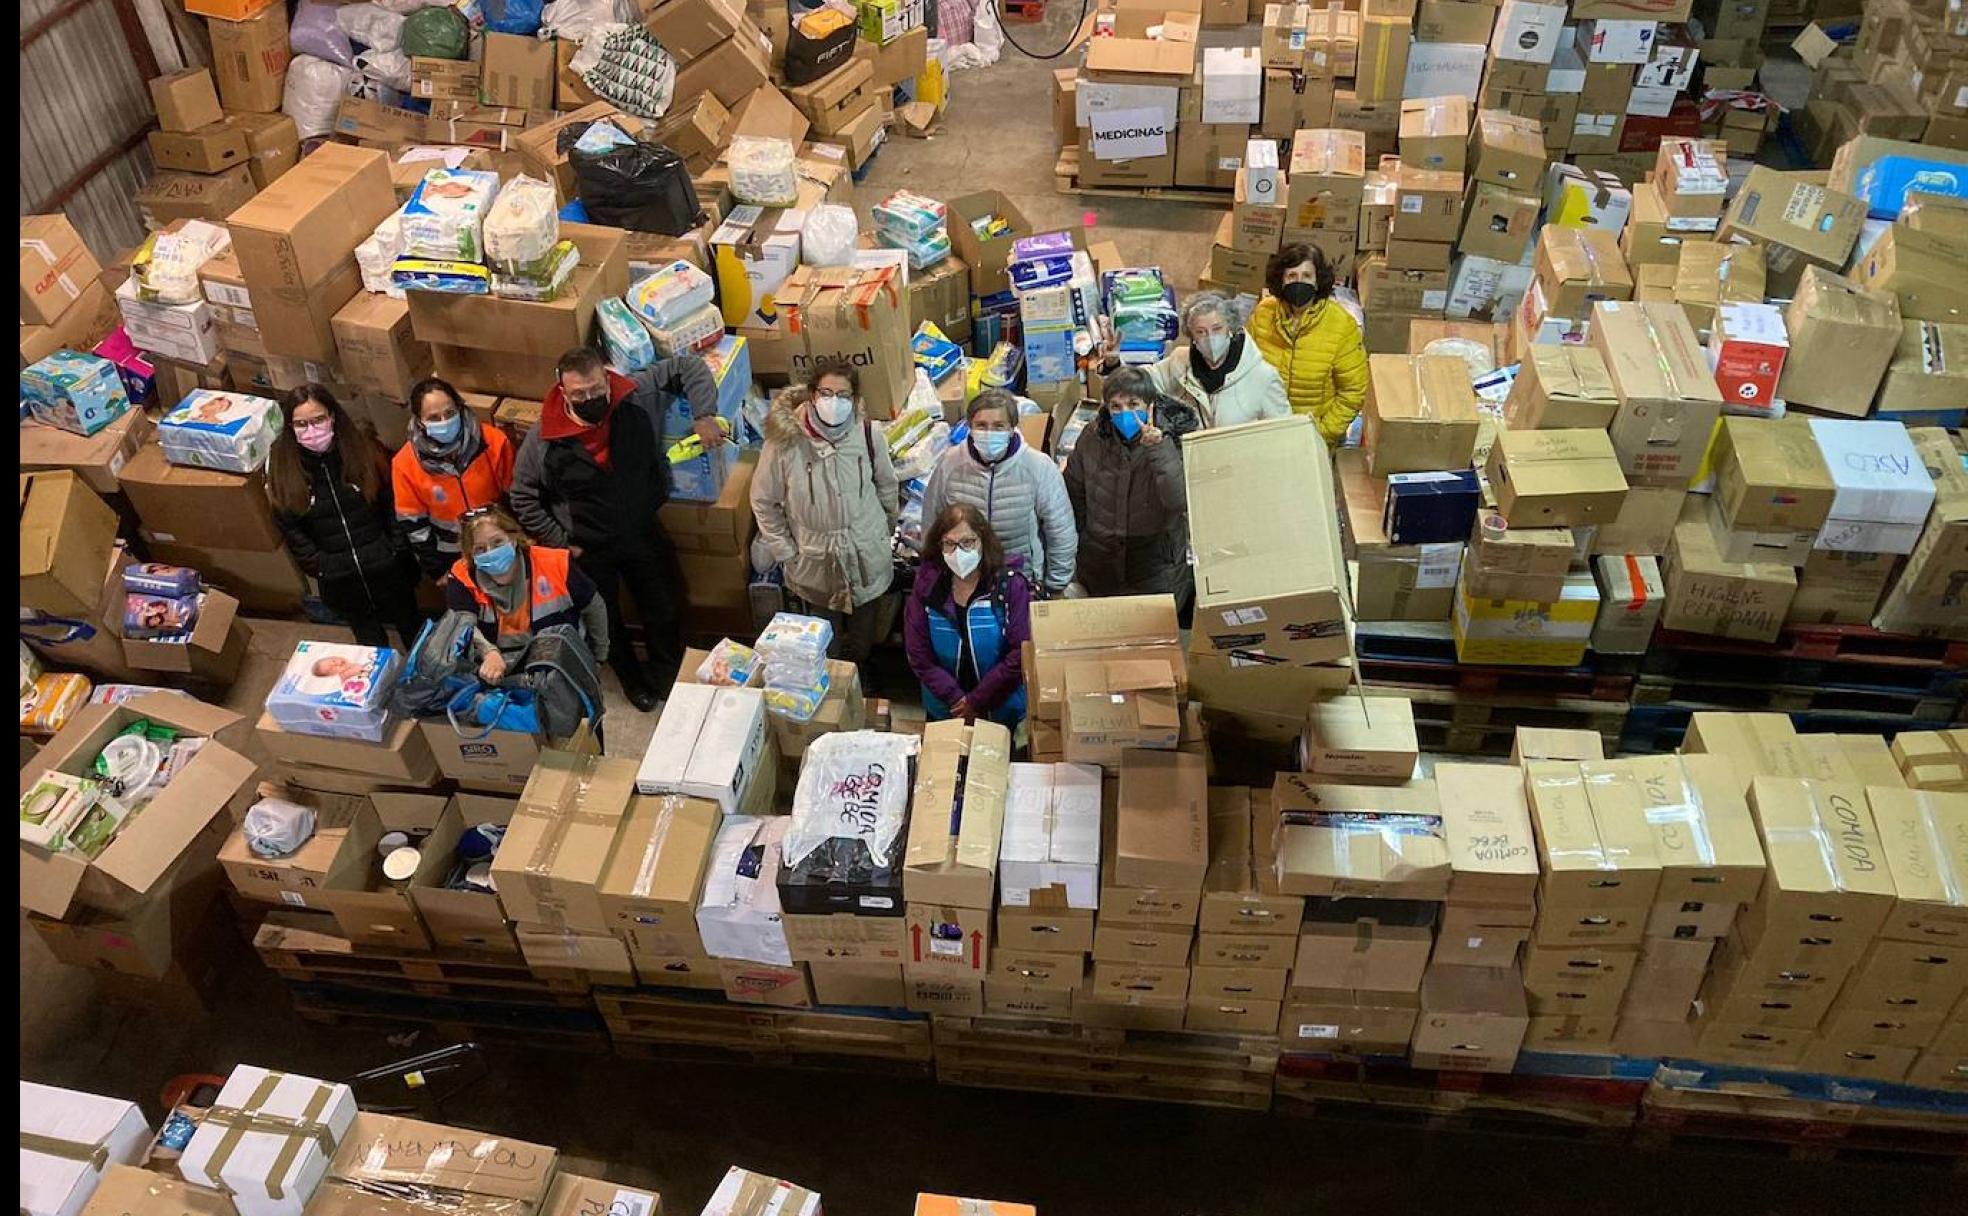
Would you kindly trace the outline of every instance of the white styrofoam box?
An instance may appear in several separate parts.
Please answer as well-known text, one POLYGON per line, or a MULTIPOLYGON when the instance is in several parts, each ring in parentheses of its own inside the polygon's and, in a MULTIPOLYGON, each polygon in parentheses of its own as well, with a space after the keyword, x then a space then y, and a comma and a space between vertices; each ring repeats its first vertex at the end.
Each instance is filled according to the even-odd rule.
POLYGON ((241 1064, 232 1071, 209 1113, 181 1154, 178 1167, 186 1180, 230 1191, 240 1216, 300 1216, 323 1178, 336 1149, 355 1118, 356 1104, 352 1090, 346 1085, 241 1064))
POLYGON ((761 759, 765 737, 764 694, 756 688, 727 688, 679 683, 674 687, 637 772, 637 789, 644 794, 671 793, 717 801, 727 815, 736 811, 761 759))
POLYGON ((1528 0, 1503 0, 1490 43, 1491 54, 1495 59, 1546 64, 1551 63, 1560 44, 1567 9, 1565 5, 1533 3, 1528 0))
POLYGON ((714 839, 695 920, 707 956, 781 966, 791 966, 789 945, 784 932, 777 884, 788 817, 726 816, 714 839))
POLYGON ((1262 97, 1263 73, 1262 61, 1254 47, 1211 47, 1203 51, 1203 93, 1202 122, 1206 124, 1253 124, 1259 121, 1262 97))
POLYGON ((1912 551, 1936 496, 1935 485, 1904 427, 1898 421, 1812 418, 1809 424, 1834 481, 1835 495, 1830 514, 1815 543, 1817 549, 1905 554, 1912 551))
POLYGON ((1013 763, 1010 768, 999 860, 999 883, 1004 906, 1030 907, 1032 891, 1057 885, 1064 888, 1070 908, 1093 910, 1098 903, 1100 856, 1101 776, 1096 765, 1013 763))
POLYGON ((109 1164, 136 1164, 150 1142, 151 1130, 137 1106, 127 1101, 23 1081, 19 1082, 19 1123, 21 1138, 19 1153, 19 1209, 24 1216, 75 1216, 86 1205, 109 1164))

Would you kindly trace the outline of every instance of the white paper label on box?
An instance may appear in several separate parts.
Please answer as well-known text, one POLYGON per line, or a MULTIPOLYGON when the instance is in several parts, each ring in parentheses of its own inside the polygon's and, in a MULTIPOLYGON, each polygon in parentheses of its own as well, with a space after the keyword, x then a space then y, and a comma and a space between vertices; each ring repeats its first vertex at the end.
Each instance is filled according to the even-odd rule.
POLYGON ((1401 212, 1419 214, 1423 209, 1425 201, 1421 196, 1410 196, 1401 200, 1401 212))
POLYGON ((965 945, 961 940, 951 941, 931 937, 930 946, 932 954, 948 956, 961 957, 965 952, 965 945))
POLYGON ((120 451, 112 456, 109 463, 109 470, 112 476, 119 475, 126 462, 127 454, 120 451))
POLYGON ((1419 546, 1421 552, 1415 580, 1416 589, 1436 589, 1452 587, 1456 581, 1461 558, 1462 544, 1458 542, 1428 543, 1419 546))
POLYGON ((1677 217, 1666 217, 1664 225, 1665 229, 1676 232, 1697 232, 1714 233, 1719 227, 1719 217, 1677 217))
POLYGON ((282 900, 289 905, 304 907, 308 906, 305 899, 300 893, 291 891, 280 891, 282 900))
POLYGON ((1428 311, 1445 308, 1447 300, 1447 289, 1431 289, 1423 291, 1422 300, 1422 307, 1424 311, 1428 311))
POLYGON ((1467 948, 1472 950, 1481 949, 1484 939, 1479 936, 1472 936, 1467 939, 1467 948))
POLYGON ((892 897, 878 896, 864 896, 859 897, 859 903, 861 907, 874 909, 891 910, 895 905, 892 897))
POLYGON ((1171 121, 1153 108, 1133 108, 1093 114, 1089 125, 1091 146, 1097 160, 1124 160, 1158 157, 1167 153, 1171 121))
POLYGON ((1320 1024, 1301 1024, 1298 1028, 1298 1037, 1308 1039, 1336 1039, 1339 1035, 1339 1029, 1338 1025, 1320 1024))
POLYGON ((1253 606, 1248 608, 1223 611, 1222 615, 1226 625, 1237 626, 1261 623, 1269 619, 1261 607, 1253 606))
POLYGON ((1782 222, 1808 230, 1816 227, 1816 219, 1823 207, 1825 188, 1810 184, 1796 184, 1786 202, 1781 215, 1782 222))
POLYGON ((1234 172, 1242 168, 1242 157, 1220 157, 1217 162, 1217 171, 1222 172, 1234 172))
POLYGON ((1964 86, 1957 90, 1953 104, 1957 108, 1968 108, 1968 86, 1964 86))
POLYGON ((1487 50, 1485 44, 1415 43, 1411 48, 1402 95, 1411 98, 1462 96, 1474 101, 1479 91, 1487 50))
POLYGON ((652 1197, 648 1193, 617 1189, 606 1210, 606 1216, 652 1216, 655 1210, 652 1197))

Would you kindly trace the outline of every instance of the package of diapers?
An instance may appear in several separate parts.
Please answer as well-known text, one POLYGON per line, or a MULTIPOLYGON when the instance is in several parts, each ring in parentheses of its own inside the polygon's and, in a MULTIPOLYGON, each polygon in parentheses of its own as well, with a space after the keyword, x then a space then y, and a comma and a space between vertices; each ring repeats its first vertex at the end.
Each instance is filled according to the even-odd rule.
POLYGON ((554 185, 537 178, 521 175, 504 185, 483 218, 484 259, 496 274, 506 278, 546 280, 551 277, 555 250, 560 241, 558 207, 554 185))
POLYGON ((266 700, 267 711, 283 730, 296 733, 381 743, 391 727, 390 695, 400 667, 401 655, 393 649, 322 641, 302 640, 266 700))
POLYGON ((402 209, 403 254, 408 257, 473 262, 484 261, 482 225, 499 189, 499 175, 493 171, 439 168, 428 171, 402 209))
POLYGON ((240 393, 201 389, 191 392, 158 423, 159 439, 166 458, 170 463, 242 473, 251 473, 263 467, 282 423, 279 404, 269 399, 240 393))

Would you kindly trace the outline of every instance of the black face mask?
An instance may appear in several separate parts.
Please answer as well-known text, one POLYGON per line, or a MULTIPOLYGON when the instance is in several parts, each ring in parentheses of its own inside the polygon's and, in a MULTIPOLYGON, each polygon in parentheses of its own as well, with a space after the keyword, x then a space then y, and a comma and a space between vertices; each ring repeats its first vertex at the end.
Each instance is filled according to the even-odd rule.
POLYGON ((568 407, 574 416, 587 425, 592 426, 601 422, 607 415, 610 402, 606 395, 568 400, 568 407))
POLYGON ((1303 282, 1292 282, 1284 284, 1281 297, 1286 304, 1294 308, 1303 308, 1317 299, 1318 291, 1316 284, 1303 282))

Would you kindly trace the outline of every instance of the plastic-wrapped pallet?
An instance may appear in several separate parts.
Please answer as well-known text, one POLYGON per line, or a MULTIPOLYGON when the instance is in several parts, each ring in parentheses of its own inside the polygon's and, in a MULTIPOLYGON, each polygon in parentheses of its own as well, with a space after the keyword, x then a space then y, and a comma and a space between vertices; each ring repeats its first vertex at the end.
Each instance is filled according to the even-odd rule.
POLYGON ((192 392, 158 422, 159 441, 167 461, 177 464, 245 474, 261 469, 283 424, 279 404, 263 397, 201 389, 192 392))

